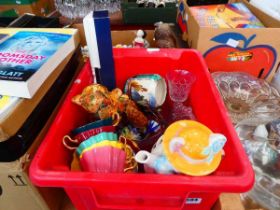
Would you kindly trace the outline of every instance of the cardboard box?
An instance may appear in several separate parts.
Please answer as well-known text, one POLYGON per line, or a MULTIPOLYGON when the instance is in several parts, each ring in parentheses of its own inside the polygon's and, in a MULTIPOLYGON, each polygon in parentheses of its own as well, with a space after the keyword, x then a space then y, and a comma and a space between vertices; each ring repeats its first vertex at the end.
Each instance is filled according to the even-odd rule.
MULTIPOLYGON (((32 144, 28 149, 26 153, 17 160, 10 162, 0 162, 0 209, 19 210, 60 210, 67 195, 62 188, 57 188, 37 187, 32 184, 29 178, 29 167, 34 156, 38 148, 48 131, 53 121, 57 114, 59 108, 63 102, 70 85, 76 77, 75 74, 70 81, 60 99, 49 117, 47 121, 34 140, 32 144)), ((69 64, 66 63, 73 64, 72 59, 78 62, 77 68, 74 69, 76 75, 83 65, 83 61, 79 59, 80 55, 78 48, 76 51, 68 55, 66 59, 62 62, 42 86, 35 98, 31 100, 25 100, 17 110, 19 120, 21 122, 20 111, 24 113, 24 107, 27 108, 28 104, 32 105, 33 109, 50 87, 58 76, 69 64)), ((18 121, 14 117, 14 123, 18 121)), ((71 73, 68 70, 67 73, 71 73)), ((61 80, 59 84, 62 84, 61 80)))
POLYGON ((52 0, 4 0, 0 1, 0 11, 2 11, 11 9, 15 9, 19 16, 25 13, 32 13, 39 16, 45 16, 55 10, 54 1, 52 0))
POLYGON ((240 198, 240 196, 239 194, 227 193, 222 193, 219 198, 218 200, 213 207, 212 210, 245 210, 245 209, 240 198))
POLYGON ((60 210, 61 202, 64 198, 65 194, 63 190, 59 188, 38 188, 33 185, 29 179, 28 174, 28 170, 31 159, 38 146, 42 139, 42 135, 36 139, 34 143, 28 152, 18 160, 13 162, 1 162, 0 165, 0 209, 19 210, 25 210, 29 209, 36 210, 60 210))
MULTIPOLYGON (((114 46, 118 44, 129 45, 133 44, 132 43, 132 42, 136 36, 136 31, 138 30, 120 30, 116 31, 111 31, 112 45, 114 46)), ((74 24, 73 27, 79 30, 79 33, 81 41, 81 45, 84 46, 86 45, 86 41, 84 29, 83 24, 74 24)), ((151 46, 155 46, 153 39, 154 30, 144 30, 147 32, 147 36, 146 38, 149 42, 151 46)))
MULTIPOLYGON (((132 45, 132 43, 136 35, 137 30, 113 30, 112 32, 111 30, 112 46, 115 46, 119 44, 126 45, 132 45)), ((146 39, 149 43, 151 48, 157 47, 156 46, 156 44, 154 40, 154 30, 149 29, 144 31, 147 33, 146 39)), ((86 45, 85 33, 84 32, 83 24, 74 24, 73 27, 74 28, 78 29, 79 31, 81 41, 81 45, 84 46, 86 45)), ((186 43, 180 38, 182 37, 177 34, 180 33, 181 35, 181 32, 176 31, 175 27, 172 26, 171 28, 176 35, 176 43, 178 48, 184 48, 186 47, 186 43)), ((141 29, 141 27, 138 28, 141 29)))
MULTIPOLYGON (((44 127, 34 141, 32 145, 25 154, 19 159, 15 161, 11 162, 0 162, 0 209, 19 210, 60 210, 63 200, 66 195, 64 191, 60 188, 39 188, 34 186, 31 182, 28 176, 28 172, 29 166, 34 155, 41 142, 48 130, 53 120, 56 115, 59 105, 58 104, 44 127)), ((63 100, 63 96, 60 102, 60 104, 63 100)))
MULTIPOLYGON (((132 45, 134 38, 135 40, 137 30, 126 30, 124 31, 111 31, 112 43, 113 46, 115 46, 119 44, 124 45, 132 45)), ((155 42, 153 39, 154 34, 154 30, 145 30, 145 31, 147 34, 145 39, 149 42, 150 46, 151 47, 155 47, 155 42)))
POLYGON ((280 22, 273 18, 265 14, 258 9, 252 6, 245 1, 241 0, 254 14, 267 28, 218 28, 200 27, 197 22, 191 14, 189 7, 184 0, 180 0, 178 10, 178 22, 181 28, 184 32, 184 37, 188 42, 189 46, 192 48, 198 49, 203 55, 209 68, 210 72, 221 71, 242 71, 250 73, 251 75, 271 81, 276 70, 280 62, 280 22))

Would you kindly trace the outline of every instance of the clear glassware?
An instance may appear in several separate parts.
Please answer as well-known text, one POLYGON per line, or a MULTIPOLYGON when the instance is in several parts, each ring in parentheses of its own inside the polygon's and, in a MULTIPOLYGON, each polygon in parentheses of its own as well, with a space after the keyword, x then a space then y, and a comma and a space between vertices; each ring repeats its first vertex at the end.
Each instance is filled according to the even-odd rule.
POLYGON ((102 10, 108 10, 109 13, 113 13, 121 10, 121 0, 94 0, 94 9, 95 11, 102 10))
POLYGON ((94 9, 93 5, 94 1, 92 0, 55 0, 55 5, 57 9, 61 14, 61 15, 70 19, 82 18, 86 16, 88 13, 94 9))
POLYGON ((245 119, 256 117, 270 119, 275 119, 280 117, 280 97, 278 91, 274 88, 269 85, 266 81, 258 79, 248 74, 241 72, 213 72, 212 76, 221 95, 224 101, 224 103, 230 115, 232 122, 235 124, 245 119))
POLYGON ((253 166, 255 173, 255 183, 253 189, 246 194, 255 201, 260 204, 264 207, 271 210, 276 210, 280 209, 280 151, 279 142, 271 142, 267 141, 263 143, 253 155, 253 166))
MULTIPOLYGON (((255 175, 255 183, 253 189, 247 193, 242 195, 245 203, 249 198, 255 202, 268 209, 273 210, 280 209, 280 146, 279 139, 271 140, 267 139, 266 141, 254 141, 246 140, 248 143, 249 141, 254 144, 252 144, 246 149, 252 151, 251 158, 252 165, 254 169, 255 175), (258 146, 253 143, 258 143, 258 146)), ((243 143, 244 146, 244 140, 243 143)))
POLYGON ((241 195, 244 206, 250 209, 254 207, 254 209, 263 208, 271 210, 280 209, 280 119, 275 120, 258 117, 246 119, 238 123, 235 127, 237 133, 250 160, 254 169, 255 175, 255 183, 253 189, 246 193, 241 195))
POLYGON ((90 11, 107 10, 110 12, 108 13, 113 13, 121 10, 121 0, 55 0, 55 5, 57 9, 63 16, 73 20, 74 19, 80 18, 84 18, 90 11))
POLYGON ((280 144, 278 140, 274 141, 265 141, 262 146, 258 148, 258 149, 253 155, 253 166, 256 171, 260 171, 260 172, 268 175, 269 176, 278 180, 280 185, 280 148, 279 144, 280 144))
POLYGON ((167 78, 169 91, 169 95, 173 103, 172 105, 171 114, 171 120, 172 122, 183 119, 190 119, 194 120, 195 118, 191 107, 184 105, 184 103, 188 98, 192 86, 196 79, 195 75, 192 73, 186 70, 173 70, 168 72, 166 76, 167 78))
POLYGON ((251 162, 253 162, 253 154, 255 157, 255 155, 260 153, 259 149, 261 149, 268 148, 263 146, 267 143, 275 145, 279 145, 276 147, 279 147, 280 137, 280 119, 270 119, 254 117, 255 118, 249 118, 240 122, 235 125, 235 129, 242 144, 251 162))

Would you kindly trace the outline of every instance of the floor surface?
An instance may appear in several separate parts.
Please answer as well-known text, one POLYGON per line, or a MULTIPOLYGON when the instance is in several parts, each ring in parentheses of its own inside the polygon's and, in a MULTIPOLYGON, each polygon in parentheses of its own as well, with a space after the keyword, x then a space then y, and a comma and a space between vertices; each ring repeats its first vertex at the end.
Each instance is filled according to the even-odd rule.
POLYGON ((66 196, 64 200, 62 205, 62 209, 60 210, 76 210, 76 209, 73 205, 69 198, 66 196))

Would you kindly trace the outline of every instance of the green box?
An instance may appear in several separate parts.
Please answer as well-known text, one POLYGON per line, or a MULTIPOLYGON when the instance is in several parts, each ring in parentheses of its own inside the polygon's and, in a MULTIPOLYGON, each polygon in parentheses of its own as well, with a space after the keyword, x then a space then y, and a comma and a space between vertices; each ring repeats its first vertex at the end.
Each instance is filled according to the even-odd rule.
POLYGON ((17 12, 13 9, 8 9, 10 10, 0 11, 0 17, 18 17, 18 16, 17 12))
POLYGON ((33 4, 31 3, 36 2, 39 0, 0 0, 0 5, 22 5, 33 4))
POLYGON ((165 7, 155 8, 151 8, 139 7, 137 3, 135 2, 128 2, 127 0, 121 4, 123 19, 124 24, 133 24, 137 25, 146 24, 148 25, 153 24, 160 21, 167 23, 176 23, 176 19, 177 11, 176 3, 167 3, 166 2, 165 7))

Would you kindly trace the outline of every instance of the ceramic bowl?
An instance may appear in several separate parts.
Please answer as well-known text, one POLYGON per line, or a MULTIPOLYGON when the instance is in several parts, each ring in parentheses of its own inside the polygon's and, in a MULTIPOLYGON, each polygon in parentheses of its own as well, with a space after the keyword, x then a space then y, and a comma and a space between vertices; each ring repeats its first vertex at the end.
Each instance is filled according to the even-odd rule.
POLYGON ((101 146, 103 147, 99 147, 93 148, 83 153, 80 157, 80 163, 83 170, 86 171, 94 172, 99 173, 122 173, 124 172, 125 164, 125 159, 126 155, 123 149, 118 148, 110 146, 101 146))

